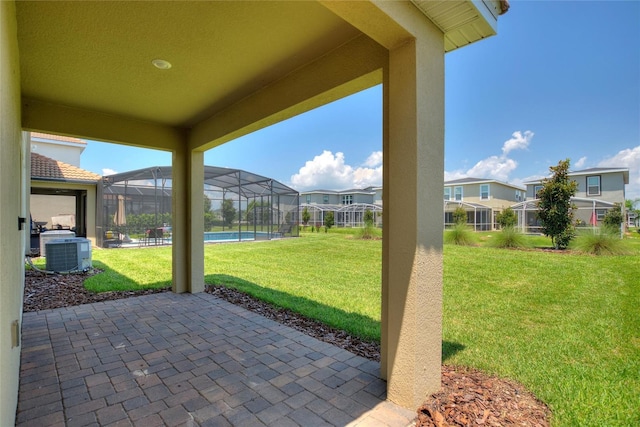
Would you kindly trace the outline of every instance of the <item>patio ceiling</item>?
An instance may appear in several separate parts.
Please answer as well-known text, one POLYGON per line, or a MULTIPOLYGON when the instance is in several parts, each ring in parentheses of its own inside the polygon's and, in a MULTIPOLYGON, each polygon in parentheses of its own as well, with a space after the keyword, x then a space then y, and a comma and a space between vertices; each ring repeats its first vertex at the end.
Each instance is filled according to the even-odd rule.
MULTIPOLYGON (((77 114, 110 116, 178 129, 190 129, 266 87, 358 37, 361 33, 320 4, 312 2, 134 2, 20 1, 16 4, 19 33, 21 87, 27 127, 43 127, 42 117, 33 117, 62 110, 70 110, 77 114), (156 59, 166 60, 173 66, 167 70, 158 69, 151 62, 156 59)), ((81 129, 53 125, 54 131, 80 133, 81 129)))
MULTIPOLYGON (((16 5, 24 129, 33 130, 175 151, 187 143, 191 149, 203 150, 381 82, 381 68, 386 60, 386 49, 361 32, 370 26, 373 6, 367 2, 345 3, 326 2, 216 1, 192 2, 153 1, 91 2, 65 1, 17 1, 16 5), (157 59, 168 61, 172 68, 162 71, 151 63, 157 59)), ((499 1, 465 2, 414 3, 446 33, 484 23, 482 38, 492 34, 494 29, 487 24, 486 7, 496 8, 499 1)), ((400 30, 392 43, 397 43, 412 36, 400 30)))

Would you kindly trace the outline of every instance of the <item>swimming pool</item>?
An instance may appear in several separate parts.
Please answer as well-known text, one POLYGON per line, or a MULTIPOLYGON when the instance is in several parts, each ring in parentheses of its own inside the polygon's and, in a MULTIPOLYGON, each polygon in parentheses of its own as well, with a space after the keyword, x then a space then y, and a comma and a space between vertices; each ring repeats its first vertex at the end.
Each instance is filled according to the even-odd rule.
MULTIPOLYGON (((253 240, 257 239, 260 240, 269 239, 271 233, 265 232, 241 231, 241 234, 237 231, 224 231, 220 232, 204 232, 204 242, 220 241, 224 241, 253 240)), ((273 232, 270 237, 275 237, 273 232)))

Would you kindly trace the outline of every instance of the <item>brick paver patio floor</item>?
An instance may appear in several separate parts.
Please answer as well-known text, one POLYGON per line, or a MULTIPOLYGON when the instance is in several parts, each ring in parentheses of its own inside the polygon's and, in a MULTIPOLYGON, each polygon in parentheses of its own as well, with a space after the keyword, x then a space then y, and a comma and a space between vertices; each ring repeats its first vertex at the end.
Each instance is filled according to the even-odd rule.
POLYGON ((410 426, 415 413, 385 401, 385 382, 379 378, 379 364, 313 338, 208 294, 182 294, 165 293, 24 314, 21 370, 17 424, 21 426, 178 426, 410 426))

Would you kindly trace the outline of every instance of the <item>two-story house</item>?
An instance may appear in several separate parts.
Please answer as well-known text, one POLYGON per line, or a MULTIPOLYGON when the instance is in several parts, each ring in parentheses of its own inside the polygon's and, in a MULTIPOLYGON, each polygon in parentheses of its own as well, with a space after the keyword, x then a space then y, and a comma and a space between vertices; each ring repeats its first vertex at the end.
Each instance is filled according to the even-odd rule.
POLYGON ((493 230, 497 228, 496 216, 505 209, 516 203, 524 201, 526 196, 525 188, 497 180, 476 178, 464 178, 444 182, 444 216, 445 226, 454 224, 453 213, 457 208, 462 207, 467 213, 467 223, 477 231, 493 230))
MULTIPOLYGON (((577 224, 599 226, 607 211, 613 208, 615 204, 621 204, 624 215, 625 203, 625 187, 629 182, 629 168, 591 168, 572 172, 568 174, 578 185, 576 195, 571 199, 576 208, 574 220, 577 224)), ((543 186, 542 179, 525 182, 527 200, 512 207, 518 214, 520 227, 527 231, 537 231, 540 225, 537 216, 537 193, 543 186)))
POLYGON ((382 209, 382 187, 369 187, 364 189, 351 189, 339 191, 331 190, 314 190, 300 193, 300 213, 306 208, 310 215, 309 225, 323 225, 326 212, 333 212, 336 226, 347 227, 361 227, 364 223, 364 214, 368 209, 373 213, 376 224, 380 225, 382 209))

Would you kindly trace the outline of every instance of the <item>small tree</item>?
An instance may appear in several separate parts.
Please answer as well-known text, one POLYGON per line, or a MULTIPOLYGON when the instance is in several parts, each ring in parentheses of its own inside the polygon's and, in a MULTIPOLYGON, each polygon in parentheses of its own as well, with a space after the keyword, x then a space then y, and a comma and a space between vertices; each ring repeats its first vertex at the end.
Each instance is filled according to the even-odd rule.
POLYGON ((622 211, 622 205, 619 203, 614 203, 613 208, 608 211, 605 215, 603 219, 603 223, 605 228, 606 228, 611 232, 617 232, 620 228, 620 224, 624 222, 622 211))
POLYGON ((236 209, 233 204, 233 200, 225 198, 222 202, 221 206, 223 218, 223 224, 229 228, 235 219, 236 215, 236 209))
POLYGON ((364 227, 360 229, 358 233, 361 239, 372 239, 375 237, 374 216, 373 212, 369 209, 366 209, 363 217, 364 227))
POLYGON ((496 215, 496 219, 497 223, 501 226, 501 228, 515 227, 517 223, 517 215, 515 211, 510 207, 508 207, 496 215))
POLYGON ((453 218, 454 224, 458 225, 462 225, 467 223, 467 213, 465 209, 460 206, 459 206, 454 210, 453 214, 453 218))
POLYGON ((366 227, 372 227, 374 223, 374 217, 373 213, 370 209, 366 209, 364 215, 363 220, 366 227))
POLYGON ((256 223, 260 225, 268 224, 271 214, 271 210, 269 202, 257 202, 256 200, 252 200, 247 206, 245 213, 245 217, 247 222, 252 223, 256 223))
POLYGON ((334 215, 333 211, 330 211, 326 213, 324 220, 325 232, 328 232, 328 228, 329 230, 334 224, 334 215))
POLYGON ((551 166, 550 169, 552 176, 542 180, 543 187, 537 192, 538 217, 541 223, 543 232, 546 236, 550 237, 556 249, 565 249, 574 236, 573 220, 575 207, 571 202, 571 198, 576 194, 578 185, 576 181, 570 179, 569 174, 570 159, 559 162, 557 166, 551 166))
POLYGON ((211 201, 205 194, 204 197, 204 229, 205 231, 209 231, 212 229, 215 218, 215 216, 211 209, 212 203, 211 205, 211 201))
POLYGON ((311 216, 309 212, 307 207, 305 207, 302 213, 302 221, 304 226, 306 227, 309 221, 311 216))

